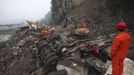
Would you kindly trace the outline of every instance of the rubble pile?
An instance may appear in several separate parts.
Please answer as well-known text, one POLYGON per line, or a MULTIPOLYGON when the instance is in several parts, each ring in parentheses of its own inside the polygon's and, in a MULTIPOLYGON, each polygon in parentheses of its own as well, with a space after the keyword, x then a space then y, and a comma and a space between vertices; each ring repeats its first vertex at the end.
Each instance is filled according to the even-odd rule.
POLYGON ((33 36, 29 33, 28 29, 24 29, 26 30, 22 30, 18 32, 12 37, 11 38, 9 41, 4 42, 0 44, 1 48, 0 46, 0 65, 1 63, 0 68, 0 75, 29 75, 29 72, 32 70, 27 68, 29 67, 30 69, 30 64, 32 61, 32 56, 31 51, 32 53, 32 47, 34 43, 34 42, 36 39, 37 38, 33 36))
MULTIPOLYGON (((68 56, 73 55, 71 56, 77 55, 78 59, 80 59, 82 63, 82 61, 77 54, 78 53, 79 55, 79 51, 77 51, 83 41, 86 41, 87 39, 78 38, 78 39, 72 37, 78 37, 76 36, 69 36, 69 32, 70 33, 68 29, 63 30, 59 29, 61 30, 56 29, 56 31, 47 38, 40 39, 42 38, 37 37, 37 35, 33 35, 32 31, 31 31, 27 28, 21 28, 23 29, 19 31, 8 41, 4 42, 0 44, 1 47, 0 52, 0 75, 27 75, 34 74, 35 70, 41 69, 43 66, 43 70, 44 70, 45 62, 46 64, 47 66, 46 58, 52 56, 52 61, 49 58, 49 62, 54 62, 53 61, 53 58, 56 62, 57 61, 56 66, 57 66, 61 59, 69 60, 70 62, 70 59, 68 59, 68 56), (60 50, 62 48, 63 48, 63 52, 65 52, 65 53, 60 53, 62 52, 56 50, 60 50), (66 48, 65 46, 68 46, 67 49, 66 48), (37 43, 41 42, 40 43, 40 44, 37 43), (66 49, 67 51, 67 53, 66 53, 66 49), (42 48, 41 46, 42 44, 42 48), (75 53, 76 51, 76 55, 75 53), (66 57, 67 55, 67 59, 66 57), (55 60, 56 58, 57 60, 55 60), (60 32, 62 33, 59 33, 60 32), (39 49, 36 49, 37 48, 39 49), (42 51, 43 50, 45 51, 42 51), (57 56, 58 55, 60 56, 57 56)), ((60 64, 65 65, 70 66, 68 65, 63 63, 65 63, 64 61, 60 64)), ((90 42, 92 41, 89 41, 86 43, 90 42)), ((75 61, 77 60, 71 59, 75 61)), ((55 69, 54 71, 56 71, 55 69)))
MULTIPOLYGON (((30 30, 27 28, 21 28, 21 30, 16 32, 16 34, 10 38, 10 40, 3 42, 0 43, 0 75, 91 75, 104 75, 110 65, 107 65, 107 61, 110 60, 109 49, 110 44, 111 46, 111 40, 106 38, 105 36, 100 36, 95 39, 90 39, 89 34, 91 33, 85 33, 80 29, 80 33, 77 28, 77 30, 71 30, 72 28, 71 26, 63 29, 62 26, 58 26, 54 28, 52 27, 49 28, 53 31, 49 34, 47 33, 48 31, 50 32, 48 28, 46 32, 46 28, 42 28, 37 30, 30 30), (42 34, 42 29, 43 31, 43 37, 42 34), (40 35, 39 37, 40 33, 41 31, 41 37, 40 35)), ((113 37, 113 33, 109 36, 113 37)))

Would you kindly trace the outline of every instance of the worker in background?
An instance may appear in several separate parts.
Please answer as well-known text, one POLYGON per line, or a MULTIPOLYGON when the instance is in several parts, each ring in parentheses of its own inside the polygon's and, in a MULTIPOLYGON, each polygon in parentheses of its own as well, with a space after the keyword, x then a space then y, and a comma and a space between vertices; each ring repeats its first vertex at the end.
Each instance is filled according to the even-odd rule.
POLYGON ((82 21, 82 28, 87 28, 86 22, 83 18, 82 21))
POLYGON ((93 46, 93 52, 96 57, 99 51, 98 46, 96 41, 95 39, 93 46))
MULTIPOLYGON (((129 34, 125 31, 127 27, 126 23, 122 20, 120 21, 116 24, 116 28, 118 31, 118 32, 115 36, 112 42, 111 53, 112 67, 112 75, 122 75, 123 71, 123 66, 124 64, 123 63, 126 56, 128 52, 129 45, 130 45, 131 38, 129 34)), ((110 75, 109 73, 108 75, 110 75)))
POLYGON ((89 29, 87 27, 86 20, 84 19, 82 19, 82 29, 84 34, 85 32, 85 34, 89 33, 89 29))

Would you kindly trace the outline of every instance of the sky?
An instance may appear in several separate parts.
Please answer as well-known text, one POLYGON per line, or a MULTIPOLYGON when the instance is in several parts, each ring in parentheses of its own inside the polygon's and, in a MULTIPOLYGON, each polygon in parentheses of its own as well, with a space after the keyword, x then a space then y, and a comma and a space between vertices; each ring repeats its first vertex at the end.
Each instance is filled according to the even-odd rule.
POLYGON ((0 0, 0 24, 6 24, 15 23, 19 22, 18 23, 25 20, 30 20, 35 21, 40 19, 43 18, 46 13, 50 11, 51 4, 51 0, 0 0))

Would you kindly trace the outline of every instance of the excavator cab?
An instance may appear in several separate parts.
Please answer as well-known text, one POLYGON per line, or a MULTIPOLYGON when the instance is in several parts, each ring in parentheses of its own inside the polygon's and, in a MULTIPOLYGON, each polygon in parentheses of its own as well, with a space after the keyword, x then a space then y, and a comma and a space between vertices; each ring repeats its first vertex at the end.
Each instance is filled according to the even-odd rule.
POLYGON ((41 31, 41 33, 40 33, 42 37, 46 37, 50 35, 55 31, 53 27, 44 27, 41 31))

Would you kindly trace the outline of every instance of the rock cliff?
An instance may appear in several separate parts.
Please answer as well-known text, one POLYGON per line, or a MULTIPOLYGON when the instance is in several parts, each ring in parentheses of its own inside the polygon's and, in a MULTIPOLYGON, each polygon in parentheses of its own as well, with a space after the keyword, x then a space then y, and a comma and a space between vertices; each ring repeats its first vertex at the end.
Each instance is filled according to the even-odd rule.
POLYGON ((51 1, 52 7, 51 8, 52 14, 54 17, 55 18, 59 20, 57 21, 62 21, 65 17, 67 15, 77 6, 83 2, 85 0, 53 0, 51 1))
POLYGON ((104 21, 111 22, 112 20, 113 25, 117 20, 122 19, 124 19, 128 24, 130 28, 134 28, 133 16, 134 10, 134 4, 133 6, 134 1, 132 0, 111 0, 113 1, 107 0, 51 0, 52 8, 51 6, 52 14, 53 16, 60 21, 62 20, 68 15, 75 16, 73 17, 78 19, 85 16, 96 21, 99 21, 99 24, 103 22, 103 23, 107 23, 104 21))

